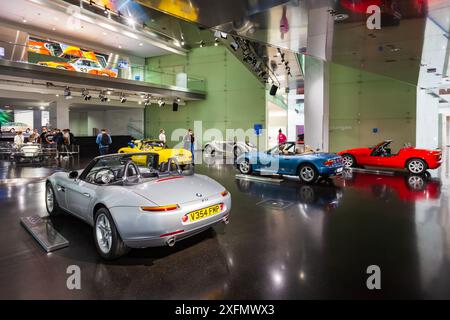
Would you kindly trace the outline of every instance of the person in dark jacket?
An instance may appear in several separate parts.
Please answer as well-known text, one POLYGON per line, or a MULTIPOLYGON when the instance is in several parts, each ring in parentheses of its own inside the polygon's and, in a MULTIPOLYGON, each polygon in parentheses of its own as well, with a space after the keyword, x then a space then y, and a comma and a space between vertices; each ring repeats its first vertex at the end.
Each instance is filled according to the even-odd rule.
POLYGON ((99 147, 99 151, 100 155, 104 155, 108 154, 109 150, 109 147, 112 143, 112 139, 110 135, 106 132, 106 129, 102 129, 100 133, 97 135, 96 142, 97 143, 99 147))
POLYGON ((62 152, 64 151, 62 147, 63 145, 63 134, 60 129, 57 128, 54 130, 54 134, 53 141, 56 145, 57 149, 57 154, 56 158, 59 160, 61 156, 60 152, 62 152))

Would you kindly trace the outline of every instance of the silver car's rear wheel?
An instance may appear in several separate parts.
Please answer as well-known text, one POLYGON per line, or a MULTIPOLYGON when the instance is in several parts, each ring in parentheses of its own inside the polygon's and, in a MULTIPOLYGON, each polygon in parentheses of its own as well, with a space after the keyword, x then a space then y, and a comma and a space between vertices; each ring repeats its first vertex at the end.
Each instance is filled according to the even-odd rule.
POLYGON ((103 208, 98 209, 95 216, 94 235, 96 247, 99 255, 105 259, 111 260, 116 259, 127 253, 129 249, 124 243, 121 238, 115 225, 111 215, 106 207, 101 207, 103 208))
POLYGON ((406 166, 408 171, 411 173, 415 174, 419 174, 423 173, 426 169, 426 165, 424 161, 420 159, 412 159, 408 161, 406 166))
POLYGON ((249 159, 243 159, 239 164, 239 171, 243 174, 250 174, 252 170, 251 166, 248 160, 249 159))

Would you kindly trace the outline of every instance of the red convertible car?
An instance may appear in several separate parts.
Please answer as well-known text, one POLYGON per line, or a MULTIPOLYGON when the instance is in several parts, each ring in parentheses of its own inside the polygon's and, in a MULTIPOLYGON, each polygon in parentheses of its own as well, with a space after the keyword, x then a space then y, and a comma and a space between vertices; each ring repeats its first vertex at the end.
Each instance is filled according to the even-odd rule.
POLYGON ((392 154, 389 146, 393 140, 386 140, 373 147, 365 148, 358 148, 346 150, 337 153, 343 157, 344 163, 346 167, 363 166, 368 166, 405 169, 411 173, 416 174, 424 173, 428 169, 437 169, 441 164, 441 160, 442 154, 440 150, 433 150, 417 149, 409 145, 406 145, 402 148, 396 154, 392 154))

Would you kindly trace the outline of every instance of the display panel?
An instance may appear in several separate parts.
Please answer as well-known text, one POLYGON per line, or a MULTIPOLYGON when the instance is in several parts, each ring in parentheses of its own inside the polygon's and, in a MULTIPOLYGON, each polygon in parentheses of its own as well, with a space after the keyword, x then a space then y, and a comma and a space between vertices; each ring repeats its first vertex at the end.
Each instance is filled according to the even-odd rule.
POLYGON ((118 70, 107 65, 109 56, 105 54, 58 42, 49 40, 45 40, 35 37, 30 37, 28 43, 28 62, 31 63, 58 69, 80 72, 116 78, 118 75, 118 70))

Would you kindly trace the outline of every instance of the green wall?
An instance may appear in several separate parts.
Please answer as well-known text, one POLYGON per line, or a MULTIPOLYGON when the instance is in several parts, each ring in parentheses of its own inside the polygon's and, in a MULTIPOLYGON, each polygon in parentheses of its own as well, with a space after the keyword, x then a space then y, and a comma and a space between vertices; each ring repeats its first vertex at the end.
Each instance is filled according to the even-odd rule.
POLYGON ((329 149, 334 152, 348 148, 372 145, 384 139, 394 139, 393 152, 406 142, 415 143, 416 92, 416 86, 390 78, 335 64, 330 65, 330 78, 329 97, 330 101, 329 120, 329 149), (373 128, 378 128, 378 133, 373 133, 373 128))
POLYGON ((252 129, 255 123, 262 123, 265 129, 265 86, 258 81, 224 46, 211 46, 192 49, 186 56, 182 56, 173 54, 150 58, 146 59, 146 81, 161 83, 174 81, 172 73, 184 72, 191 76, 205 78, 207 95, 205 100, 199 101, 190 101, 184 106, 179 106, 178 112, 173 112, 171 103, 166 103, 166 107, 160 108, 156 105, 147 106, 145 116, 146 136, 151 137, 157 137, 160 128, 165 128, 168 141, 173 130, 179 128, 193 128, 193 122, 199 120, 203 121, 203 130, 214 128, 221 130, 224 136, 226 128, 236 129, 241 128, 245 130, 252 129), (164 73, 153 72, 152 70, 160 71, 164 73))

